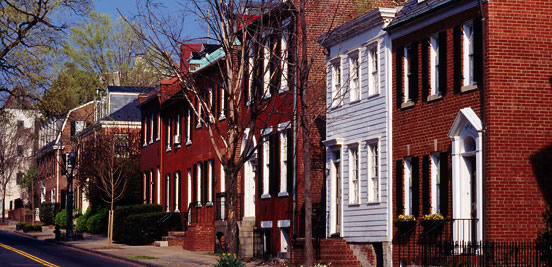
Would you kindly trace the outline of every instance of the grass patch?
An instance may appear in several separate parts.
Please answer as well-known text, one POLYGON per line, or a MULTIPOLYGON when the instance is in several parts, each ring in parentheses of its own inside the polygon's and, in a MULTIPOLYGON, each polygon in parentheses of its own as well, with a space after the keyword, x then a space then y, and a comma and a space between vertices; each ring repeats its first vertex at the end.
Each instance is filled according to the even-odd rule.
POLYGON ((144 255, 137 255, 135 256, 128 256, 129 258, 136 259, 159 259, 156 257, 144 255))

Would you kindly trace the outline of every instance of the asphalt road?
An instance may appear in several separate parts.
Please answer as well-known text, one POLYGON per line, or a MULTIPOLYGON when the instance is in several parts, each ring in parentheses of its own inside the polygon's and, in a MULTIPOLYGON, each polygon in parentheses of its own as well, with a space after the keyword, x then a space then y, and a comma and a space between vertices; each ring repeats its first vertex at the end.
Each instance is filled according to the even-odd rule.
POLYGON ((45 266, 54 267, 58 266, 62 267, 77 266, 97 266, 101 267, 136 266, 122 261, 119 261, 96 255, 83 252, 48 242, 37 240, 22 236, 6 231, 0 230, 0 266, 45 266))

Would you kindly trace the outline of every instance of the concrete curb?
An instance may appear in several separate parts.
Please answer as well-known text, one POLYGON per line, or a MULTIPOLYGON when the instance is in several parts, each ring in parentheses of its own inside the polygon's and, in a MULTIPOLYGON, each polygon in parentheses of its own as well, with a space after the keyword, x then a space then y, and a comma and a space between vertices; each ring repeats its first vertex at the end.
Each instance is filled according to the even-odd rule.
MULTIPOLYGON (((161 265, 157 265, 121 256, 115 255, 109 253, 98 251, 92 249, 84 248, 68 243, 57 241, 54 239, 46 239, 43 241, 47 242, 52 243, 63 246, 68 247, 85 252, 107 257, 137 265, 151 267, 157 267, 161 265)), ((10 232, 30 238, 36 239, 38 240, 37 236, 22 232, 16 231, 17 230, 10 232)))

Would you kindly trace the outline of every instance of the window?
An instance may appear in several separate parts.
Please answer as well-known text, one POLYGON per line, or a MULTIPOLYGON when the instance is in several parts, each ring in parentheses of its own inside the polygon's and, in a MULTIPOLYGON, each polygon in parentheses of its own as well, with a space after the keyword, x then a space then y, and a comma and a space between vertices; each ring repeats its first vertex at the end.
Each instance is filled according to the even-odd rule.
POLYGON ((289 169, 288 146, 288 133, 289 133, 288 129, 284 129, 286 130, 281 131, 279 135, 280 141, 280 191, 279 196, 287 196, 287 189, 288 191, 287 184, 287 178, 289 169))
POLYGON ((268 98, 272 95, 270 94, 271 74, 270 64, 271 56, 271 39, 270 35, 266 36, 262 36, 266 39, 264 44, 263 55, 263 90, 264 88, 263 94, 263 98, 268 98))
POLYGON ((441 185, 440 172, 440 155, 437 153, 431 155, 431 213, 435 213, 439 214, 441 213, 440 200, 441 194, 440 189, 441 185))
POLYGON ((262 193, 261 198, 268 198, 270 197, 269 192, 269 188, 270 166, 270 159, 271 156, 270 151, 270 133, 267 133, 263 138, 263 142, 262 146, 263 152, 263 159, 262 157, 263 162, 262 166, 263 168, 262 172, 263 176, 262 181, 263 184, 262 189, 262 193))
POLYGON ((176 116, 175 123, 174 138, 174 142, 175 144, 179 144, 181 143, 181 139, 180 130, 181 126, 180 124, 181 118, 180 114, 177 114, 176 116))
POLYGON ((213 202, 213 178, 215 174, 214 173, 215 169, 214 168, 214 159, 210 159, 208 162, 208 182, 207 186, 208 186, 207 190, 208 192, 207 201, 211 203, 213 202))
POLYGON ((404 46, 403 63, 404 74, 403 81, 404 79, 403 90, 403 96, 404 94, 403 102, 407 102, 411 101, 413 96, 410 95, 410 86, 412 77, 411 62, 411 55, 412 51, 411 46, 406 46, 405 48, 404 46))
POLYGON ((289 51, 288 47, 289 41, 289 30, 288 26, 284 26, 281 37, 281 43, 280 47, 281 51, 281 68, 282 72, 280 86, 280 93, 289 89, 289 85, 288 81, 290 77, 289 68, 289 51))
POLYGON ((350 100, 351 102, 356 101, 360 99, 360 75, 359 56, 358 52, 354 52, 356 53, 349 55, 349 63, 350 91, 350 100))
POLYGON ((378 94, 379 90, 378 68, 378 61, 377 46, 369 50, 369 57, 370 63, 369 65, 370 71, 369 95, 373 95, 378 94))
POLYGON ((379 158, 378 151, 378 142, 368 144, 368 184, 368 202, 379 202, 379 170, 378 163, 379 165, 378 158, 379 158))
POLYGON ((226 118, 226 84, 227 83, 223 82, 220 88, 220 109, 219 120, 222 120, 226 118))
POLYGON ((23 145, 17 145, 17 152, 18 156, 23 156, 24 154, 24 150, 23 145))
POLYGON ((349 204, 360 204, 360 180, 359 157, 359 153, 358 146, 350 147, 350 156, 349 160, 350 168, 350 180, 351 182, 349 204))
POLYGON ((254 80, 255 82, 255 76, 256 72, 254 66, 255 68, 255 51, 254 47, 251 46, 248 53, 248 67, 249 77, 247 90, 247 105, 250 105, 252 101, 254 98, 254 90, 253 90, 255 85, 254 80))
POLYGON ((197 165, 197 172, 196 176, 197 182, 197 188, 196 199, 198 203, 198 206, 201 206, 200 201, 201 203, 202 197, 202 190, 201 192, 202 186, 203 166, 202 162, 199 162, 197 165))
POLYGON ((157 204, 161 205, 161 174, 159 166, 157 169, 157 204))
POLYGON ((18 120, 17 123, 17 128, 19 129, 24 127, 24 121, 22 120, 18 120))
POLYGON ((161 126, 159 125, 161 125, 160 114, 158 113, 156 117, 156 127, 154 128, 156 139, 156 141, 159 141, 160 139, 160 130, 161 126))
POLYGON ((408 158, 404 160, 404 187, 405 199, 404 204, 405 215, 412 215, 413 213, 413 192, 412 173, 412 169, 411 160, 412 159, 408 158))
POLYGON ((187 169, 188 178, 187 183, 187 208, 189 207, 192 201, 192 171, 191 169, 187 169))
POLYGON ((86 123, 85 121, 72 121, 71 124, 71 136, 73 136, 77 135, 84 130, 86 123))
POLYGON ((430 52, 430 62, 431 76, 430 81, 431 91, 431 95, 436 95, 440 94, 440 83, 439 79, 440 75, 439 70, 439 58, 440 54, 439 49, 439 36, 440 35, 436 34, 430 37, 430 43, 431 47, 430 52))
POLYGON ((24 174, 20 172, 19 171, 16 175, 16 182, 18 185, 22 183, 23 179, 23 176, 24 174))
POLYGON ((118 157, 127 157, 129 154, 129 147, 130 139, 129 134, 123 134, 114 134, 113 138, 114 140, 115 155, 118 157))
POLYGON ((191 134, 192 128, 192 111, 191 109, 187 109, 186 120, 186 145, 190 145, 192 141, 192 132, 191 134))
POLYGON ((333 107, 341 106, 342 102, 341 81, 341 68, 339 59, 338 59, 333 62, 331 66, 332 80, 332 97, 331 102, 333 107))
POLYGON ((171 119, 169 116, 166 121, 166 151, 170 151, 171 149, 171 119))
POLYGON ((463 78, 464 76, 463 83, 464 86, 476 84, 474 77, 474 45, 473 32, 474 30, 473 23, 471 20, 463 24, 463 78))
POLYGON ((200 96, 196 96, 196 104, 197 116, 196 120, 197 120, 196 128, 201 128, 202 126, 202 124, 201 120, 203 115, 202 114, 202 106, 200 96))
POLYGON ((181 172, 179 171, 178 170, 175 174, 175 212, 181 211, 180 210, 180 198, 181 176, 181 172))
POLYGON ((154 115, 152 112, 151 117, 149 123, 149 130, 150 128, 149 133, 150 133, 149 138, 149 143, 153 143, 154 133, 153 134, 154 126, 154 115))
POLYGON ((171 179, 170 175, 168 175, 166 176, 165 187, 165 193, 166 207, 166 211, 169 212, 170 212, 170 179, 171 179))

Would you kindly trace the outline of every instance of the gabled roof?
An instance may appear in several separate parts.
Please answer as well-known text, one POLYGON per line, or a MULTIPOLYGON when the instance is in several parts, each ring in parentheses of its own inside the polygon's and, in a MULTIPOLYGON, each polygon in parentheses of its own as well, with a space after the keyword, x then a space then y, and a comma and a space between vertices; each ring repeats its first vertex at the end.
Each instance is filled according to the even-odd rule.
POLYGON ((144 93, 148 92, 152 90, 152 87, 144 87, 126 86, 108 86, 108 90, 111 94, 112 92, 127 93, 144 93))
POLYGON ((462 0, 427 0, 420 2, 417 0, 409 0, 404 6, 398 13, 393 21, 387 26, 385 30, 391 30, 404 24, 427 14, 433 13, 433 12, 457 2, 464 1, 462 0))
POLYGON ((32 109, 33 107, 32 103, 28 97, 27 96, 25 90, 21 86, 17 85, 12 91, 8 99, 4 104, 3 106, 4 108, 17 109, 32 109))

